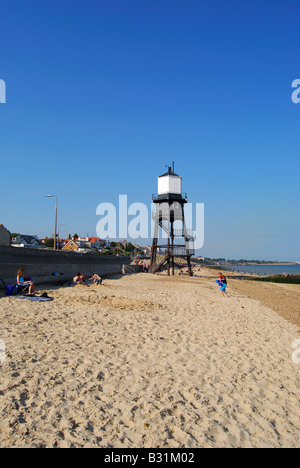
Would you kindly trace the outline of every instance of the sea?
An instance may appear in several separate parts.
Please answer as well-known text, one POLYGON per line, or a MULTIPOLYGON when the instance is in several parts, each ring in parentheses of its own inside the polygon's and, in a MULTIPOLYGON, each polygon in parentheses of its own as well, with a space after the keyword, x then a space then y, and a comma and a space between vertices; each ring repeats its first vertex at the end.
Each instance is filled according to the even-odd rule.
POLYGON ((259 275, 263 276, 274 275, 282 275, 283 273, 290 274, 300 274, 300 264, 295 264, 293 265, 250 265, 230 266, 226 266, 226 269, 237 272, 244 273, 259 275))

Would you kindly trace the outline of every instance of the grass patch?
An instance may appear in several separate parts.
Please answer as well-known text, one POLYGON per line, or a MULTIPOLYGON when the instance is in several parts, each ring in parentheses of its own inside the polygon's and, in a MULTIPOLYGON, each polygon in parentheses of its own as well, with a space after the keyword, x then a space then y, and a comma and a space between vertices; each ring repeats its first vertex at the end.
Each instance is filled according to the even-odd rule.
POLYGON ((300 284, 300 276, 298 275, 286 275, 288 276, 282 275, 273 275, 265 277, 260 277, 250 278, 255 281, 270 282, 277 283, 296 284, 300 284))

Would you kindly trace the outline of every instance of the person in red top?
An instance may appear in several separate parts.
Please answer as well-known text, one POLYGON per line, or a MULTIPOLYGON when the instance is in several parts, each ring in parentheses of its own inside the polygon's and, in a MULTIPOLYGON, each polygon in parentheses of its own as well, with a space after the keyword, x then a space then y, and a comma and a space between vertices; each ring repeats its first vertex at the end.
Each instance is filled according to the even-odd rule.
POLYGON ((220 289, 222 293, 223 297, 228 297, 226 292, 227 284, 227 280, 226 278, 222 273, 221 271, 219 274, 221 282, 222 282, 222 285, 220 289))

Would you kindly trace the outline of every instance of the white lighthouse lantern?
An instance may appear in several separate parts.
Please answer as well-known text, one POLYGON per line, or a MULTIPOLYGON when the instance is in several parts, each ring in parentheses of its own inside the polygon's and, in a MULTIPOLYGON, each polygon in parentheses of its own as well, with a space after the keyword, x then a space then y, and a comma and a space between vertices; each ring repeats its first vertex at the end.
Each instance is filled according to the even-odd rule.
POLYGON ((182 191, 182 177, 174 173, 174 172, 170 166, 169 169, 168 173, 162 175, 162 176, 158 177, 158 196, 160 197, 163 195, 180 195, 181 197, 182 191))

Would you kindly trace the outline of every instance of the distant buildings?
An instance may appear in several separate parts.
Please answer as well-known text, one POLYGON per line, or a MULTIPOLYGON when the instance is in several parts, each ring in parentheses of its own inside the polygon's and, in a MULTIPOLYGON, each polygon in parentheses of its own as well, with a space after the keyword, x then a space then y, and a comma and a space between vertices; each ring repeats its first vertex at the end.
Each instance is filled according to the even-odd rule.
POLYGON ((81 253, 91 252, 95 251, 96 252, 100 251, 105 247, 106 243, 106 241, 95 237, 77 237, 79 238, 73 239, 69 238, 66 242, 66 243, 62 249, 64 251, 74 252, 81 253))
POLYGON ((91 248, 98 249, 100 250, 101 249, 106 246, 106 241, 95 237, 91 237, 90 239, 89 237, 89 241, 91 248))
MULTIPOLYGON (((97 237, 81 237, 76 235, 74 236, 69 235, 67 239, 57 238, 57 249, 65 252, 84 253, 102 253, 110 255, 143 255, 146 257, 151 255, 151 246, 146 246, 142 247, 126 240, 120 241, 115 241, 104 240, 97 237)), ((36 236, 31 235, 15 234, 15 238, 11 238, 11 233, 0 223, 0 246, 11 246, 17 248, 44 249, 53 250, 54 241, 53 238, 44 237, 40 239, 36 236)))
POLYGON ((26 248, 36 248, 40 249, 44 247, 43 243, 39 240, 37 236, 25 235, 21 235, 21 234, 11 240, 11 246, 15 247, 26 248))
POLYGON ((0 226, 0 246, 10 246, 10 233, 1 223, 0 226))

